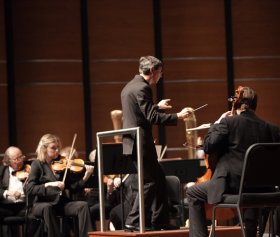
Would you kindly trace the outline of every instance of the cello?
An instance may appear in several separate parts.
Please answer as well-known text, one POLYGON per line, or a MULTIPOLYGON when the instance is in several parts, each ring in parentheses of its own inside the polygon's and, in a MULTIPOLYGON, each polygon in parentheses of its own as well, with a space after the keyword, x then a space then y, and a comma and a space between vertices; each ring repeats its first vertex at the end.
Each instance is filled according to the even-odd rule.
MULTIPOLYGON (((197 182, 205 182, 210 180, 214 172, 219 158, 221 154, 215 153, 213 154, 209 154, 211 155, 205 154, 204 160, 206 168, 206 171, 202 177, 197 178, 197 182)), ((216 219, 220 221, 228 221, 234 218, 237 214, 235 210, 233 209, 228 209, 230 208, 224 209, 221 208, 216 210, 216 219)), ((231 114, 236 116, 235 103, 239 98, 240 96, 240 93, 243 87, 239 85, 235 91, 235 95, 232 97, 228 99, 232 103, 231 114)), ((205 205, 205 210, 207 219, 211 219, 212 217, 212 205, 207 203, 205 205)))

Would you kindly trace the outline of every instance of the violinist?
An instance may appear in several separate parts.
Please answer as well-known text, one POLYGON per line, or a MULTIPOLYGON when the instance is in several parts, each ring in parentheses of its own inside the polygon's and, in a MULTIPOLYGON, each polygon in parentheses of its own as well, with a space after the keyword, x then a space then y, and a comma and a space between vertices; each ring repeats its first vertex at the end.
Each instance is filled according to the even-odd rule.
MULTIPOLYGON (((1 217, 13 216, 17 215, 20 216, 24 216, 25 214, 26 207, 24 189, 23 191, 24 183, 29 173, 24 173, 23 169, 25 165, 24 160, 25 157, 22 152, 19 148, 14 146, 10 146, 6 151, 3 160, 4 165, 0 166, 0 211, 1 217), (20 179, 16 176, 18 172, 20 179)), ((11 236, 18 236, 18 229, 12 228, 11 230, 7 230, 7 232, 5 236, 9 236, 9 231, 11 234, 11 236)))
POLYGON ((67 174, 65 180, 62 179, 67 169, 61 172, 55 172, 52 168, 52 161, 58 157, 61 146, 61 141, 56 135, 50 134, 45 134, 40 140, 36 151, 37 155, 37 159, 32 162, 30 175, 26 190, 27 190, 28 194, 36 197, 32 210, 34 216, 43 218, 47 229, 48 237, 56 236, 60 236, 60 231, 56 216, 58 215, 65 216, 77 217, 79 232, 79 237, 84 237, 88 236, 88 232, 92 230, 90 218, 89 208, 87 203, 83 201, 73 201, 68 193, 75 192, 83 189, 86 182, 93 172, 93 166, 85 166, 85 171, 82 178, 77 180, 69 171, 67 174))
MULTIPOLYGON (((206 154, 210 154, 219 153, 220 155, 212 178, 208 181, 196 184, 187 189, 187 197, 189 205, 190 237, 208 237, 204 203, 215 204, 220 202, 224 193, 238 193, 245 153, 248 147, 253 144, 259 142, 280 142, 280 131, 278 127, 270 123, 263 120, 257 116, 255 112, 257 105, 257 94, 251 87, 241 87, 234 104, 233 108, 236 113, 234 116, 232 111, 225 112, 210 128, 205 138, 203 148, 206 154)), ((244 213, 245 229, 247 237, 256 237, 257 227, 257 211, 250 209, 246 209, 244 213)))

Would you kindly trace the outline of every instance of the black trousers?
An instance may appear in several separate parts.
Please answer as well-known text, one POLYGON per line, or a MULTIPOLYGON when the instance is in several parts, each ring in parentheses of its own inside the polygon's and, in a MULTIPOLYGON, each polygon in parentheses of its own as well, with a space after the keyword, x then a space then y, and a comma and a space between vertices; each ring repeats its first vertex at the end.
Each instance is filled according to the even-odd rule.
POLYGON ((47 228, 48 237, 56 236, 60 236, 60 231, 57 216, 62 216, 77 217, 78 221, 79 233, 79 237, 88 237, 88 232, 92 230, 92 226, 91 221, 89 209, 87 202, 81 201, 71 201, 64 203, 59 202, 57 205, 53 205, 47 202, 39 202, 34 204, 32 211, 33 215, 37 217, 43 218, 44 221, 47 228))
MULTIPOLYGON (((145 220, 146 226, 163 226, 167 224, 169 220, 168 207, 167 195, 166 190, 166 184, 165 175, 163 171, 156 158, 154 159, 155 156, 150 156, 144 152, 143 156, 144 180, 144 196, 145 216, 145 220)), ((126 219, 125 224, 132 225, 139 225, 139 192, 138 192, 135 199, 131 210, 126 219)))
MULTIPOLYGON (((189 207, 190 235, 190 237, 208 237, 208 233, 206 216, 204 204, 207 202, 207 198, 208 182, 204 182, 202 183, 198 183, 188 188, 187 192, 187 196, 189 207)), ((254 209, 246 209, 244 212, 244 220, 246 228, 246 237, 256 237, 257 229, 258 210, 254 209)))

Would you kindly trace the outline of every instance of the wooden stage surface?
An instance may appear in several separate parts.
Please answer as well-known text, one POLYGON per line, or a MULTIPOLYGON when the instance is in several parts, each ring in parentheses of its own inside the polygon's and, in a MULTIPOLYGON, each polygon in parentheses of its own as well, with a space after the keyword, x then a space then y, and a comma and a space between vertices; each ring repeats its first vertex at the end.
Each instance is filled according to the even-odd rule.
MULTIPOLYGON (((182 230, 162 231, 150 231, 142 233, 138 232, 134 232, 116 231, 110 231, 98 232, 100 231, 94 232, 89 232, 89 237, 122 237, 120 236, 127 237, 189 237, 189 230, 187 229, 180 229, 182 230)), ((240 237, 242 236, 241 232, 240 227, 216 227, 216 232, 215 236, 218 237, 240 237)))

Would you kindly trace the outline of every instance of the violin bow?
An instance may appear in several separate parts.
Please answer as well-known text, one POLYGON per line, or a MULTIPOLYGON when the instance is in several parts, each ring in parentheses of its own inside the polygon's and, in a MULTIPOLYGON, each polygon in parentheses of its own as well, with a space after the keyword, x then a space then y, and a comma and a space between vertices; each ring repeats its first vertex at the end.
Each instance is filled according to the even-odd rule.
MULTIPOLYGON (((68 166, 68 161, 71 160, 74 154, 75 148, 74 150, 74 146, 76 139, 77 135, 75 132, 74 137, 72 143, 69 157, 67 159, 67 164, 68 166)), ((68 171, 68 169, 66 168, 63 178, 62 182, 65 183, 66 176, 68 171)))

